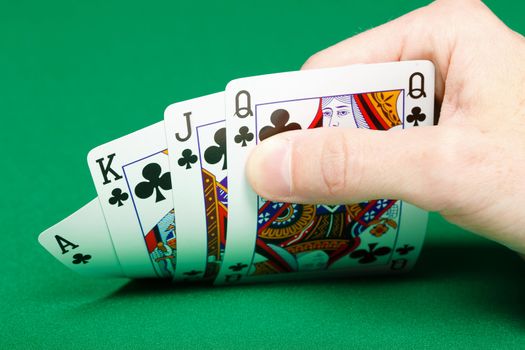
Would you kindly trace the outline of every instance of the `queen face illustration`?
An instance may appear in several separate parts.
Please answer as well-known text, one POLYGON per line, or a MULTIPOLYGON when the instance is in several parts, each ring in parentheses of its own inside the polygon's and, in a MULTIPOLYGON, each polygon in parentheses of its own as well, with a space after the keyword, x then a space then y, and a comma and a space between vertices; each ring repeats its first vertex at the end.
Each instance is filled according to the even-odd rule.
POLYGON ((356 127, 354 115, 352 109, 352 99, 351 95, 340 95, 342 96, 328 97, 322 97, 323 126, 336 127, 356 127))

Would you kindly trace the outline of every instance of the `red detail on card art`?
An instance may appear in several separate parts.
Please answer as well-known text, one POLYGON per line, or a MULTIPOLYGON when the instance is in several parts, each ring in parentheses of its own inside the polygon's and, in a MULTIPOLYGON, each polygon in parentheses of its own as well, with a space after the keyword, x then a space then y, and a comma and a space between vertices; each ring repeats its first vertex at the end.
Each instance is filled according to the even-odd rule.
POLYGON ((370 100, 367 94, 356 94, 355 99, 357 103, 359 108, 362 112, 364 118, 371 129, 382 130, 388 130, 390 127, 383 119, 378 113, 373 104, 370 100))
POLYGON ((308 129, 322 127, 323 120, 322 103, 322 98, 320 98, 318 107, 317 112, 314 118, 308 127, 308 129))
POLYGON ((148 253, 151 253, 157 248, 158 242, 155 231, 155 228, 146 233, 145 240, 148 251, 148 253))

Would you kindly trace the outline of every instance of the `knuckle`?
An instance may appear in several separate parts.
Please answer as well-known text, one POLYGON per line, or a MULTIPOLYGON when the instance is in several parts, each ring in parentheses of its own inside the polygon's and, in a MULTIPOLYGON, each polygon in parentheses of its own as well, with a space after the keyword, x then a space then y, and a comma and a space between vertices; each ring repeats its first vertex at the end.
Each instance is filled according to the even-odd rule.
POLYGON ((323 141, 321 153, 320 166, 321 183, 323 184, 323 188, 327 196, 341 196, 341 192, 347 190, 349 185, 349 174, 353 175, 352 179, 356 179, 359 172, 359 158, 354 155, 350 158, 350 147, 343 130, 333 130, 334 132, 329 134, 323 141))
POLYGON ((445 132, 438 132, 434 134, 436 147, 425 149, 420 154, 420 160, 421 168, 428 173, 426 174, 432 177, 434 183, 440 184, 439 188, 445 187, 449 187, 451 183, 449 175, 461 170, 460 164, 462 156, 460 152, 461 147, 460 143, 461 135, 454 131, 449 131, 445 132))
POLYGON ((461 128, 449 128, 438 133, 439 143, 435 150, 435 156, 440 164, 435 164, 441 168, 445 167, 452 170, 456 173, 465 169, 465 165, 473 164, 480 161, 480 156, 474 143, 471 131, 461 128))
POLYGON ((479 138, 476 136, 476 132, 465 128, 444 128, 435 134, 434 148, 420 154, 420 163, 425 175, 430 179, 429 184, 435 191, 435 195, 440 198, 441 207, 448 208, 462 205, 463 197, 468 196, 469 194, 470 183, 481 174, 479 172, 485 163, 488 152, 483 144, 478 143, 479 138))
POLYGON ((290 188, 291 196, 304 196, 309 194, 312 189, 310 176, 305 176, 308 172, 308 163, 304 161, 306 156, 303 152, 303 146, 299 140, 299 142, 292 138, 289 143, 290 171, 289 175, 290 177, 290 188))
POLYGON ((302 66, 301 69, 310 69, 318 67, 321 63, 323 59, 324 56, 323 51, 319 51, 308 58, 302 66))

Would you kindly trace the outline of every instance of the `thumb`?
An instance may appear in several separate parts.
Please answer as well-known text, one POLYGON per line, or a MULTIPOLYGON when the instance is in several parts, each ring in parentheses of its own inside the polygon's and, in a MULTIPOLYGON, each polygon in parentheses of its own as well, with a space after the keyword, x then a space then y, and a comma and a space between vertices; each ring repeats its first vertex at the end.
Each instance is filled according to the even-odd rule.
POLYGON ((446 204, 451 192, 445 191, 447 179, 452 177, 441 174, 438 169, 449 169, 446 164, 453 156, 446 146, 453 143, 445 141, 451 133, 443 133, 442 128, 430 127, 419 127, 414 129, 385 131, 343 128, 323 128, 285 132, 266 139, 254 148, 247 161, 247 176, 254 190, 264 198, 274 201, 298 203, 312 203, 332 204, 351 203, 380 198, 402 199, 428 210, 441 211, 446 204))

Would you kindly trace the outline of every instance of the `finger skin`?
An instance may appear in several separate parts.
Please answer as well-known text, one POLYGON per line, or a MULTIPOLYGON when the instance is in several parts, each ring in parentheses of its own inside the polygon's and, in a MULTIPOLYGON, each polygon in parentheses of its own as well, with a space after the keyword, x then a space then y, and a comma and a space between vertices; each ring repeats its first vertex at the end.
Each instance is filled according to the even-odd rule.
POLYGON ((445 167, 453 172, 454 164, 459 162, 458 155, 452 148, 454 143, 453 136, 433 127, 421 127, 416 129, 384 131, 335 128, 323 128, 300 131, 285 132, 263 141, 249 156, 246 169, 248 177, 255 191, 265 198, 282 202, 336 204, 358 202, 378 198, 389 198, 400 199, 415 203, 428 210, 440 210, 447 206, 447 196, 435 195, 436 188, 450 187, 449 181, 453 177, 437 173, 437 168, 445 167), (440 139, 439 147, 425 141, 429 139, 440 139))
POLYGON ((303 69, 414 59, 429 59, 436 65, 436 105, 441 106, 439 126, 395 131, 345 130, 338 129, 306 130, 283 133, 263 141, 252 151, 245 170, 254 190, 264 197, 278 201, 306 203, 349 203, 379 198, 402 199, 425 209, 438 212, 451 222, 495 240, 521 253, 525 253, 525 217, 521 212, 525 202, 525 87, 525 39, 505 26, 480 0, 439 0, 388 23, 348 39, 314 55, 305 62, 303 69))
MULTIPOLYGON (((500 27, 504 27, 496 16, 479 0, 441 0, 416 10, 394 20, 349 38, 313 55, 303 64, 302 69, 311 69, 332 67, 363 63, 377 63, 407 60, 429 60, 433 62, 436 68, 436 97, 438 101, 442 101, 445 93, 445 86, 451 62, 456 60, 454 51, 458 47, 470 46, 479 41, 480 36, 488 35, 487 24, 500 27)), ((485 39, 497 44, 497 39, 486 37, 485 39)))

